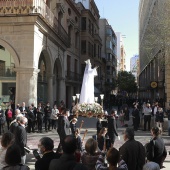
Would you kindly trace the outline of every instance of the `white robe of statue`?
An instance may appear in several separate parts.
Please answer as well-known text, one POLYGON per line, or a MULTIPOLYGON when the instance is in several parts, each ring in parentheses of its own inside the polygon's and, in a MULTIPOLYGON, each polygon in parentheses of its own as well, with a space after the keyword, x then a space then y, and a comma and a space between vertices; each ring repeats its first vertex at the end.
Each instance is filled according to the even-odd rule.
POLYGON ((80 98, 80 99, 79 103, 93 103, 95 102, 94 97, 94 77, 98 75, 97 74, 96 68, 93 68, 92 70, 90 60, 88 60, 84 62, 86 62, 86 65, 84 73, 83 81, 81 89, 80 98))

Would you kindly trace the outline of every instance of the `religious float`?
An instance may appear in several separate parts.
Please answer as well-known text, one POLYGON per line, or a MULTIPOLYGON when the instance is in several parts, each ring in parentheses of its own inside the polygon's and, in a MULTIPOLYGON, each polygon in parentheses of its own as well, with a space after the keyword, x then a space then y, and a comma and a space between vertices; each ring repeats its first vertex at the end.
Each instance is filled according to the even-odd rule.
POLYGON ((73 107, 73 112, 78 116, 92 117, 96 117, 100 115, 102 116, 103 114, 103 107, 95 101, 95 98, 98 98, 96 97, 94 97, 94 77, 98 76, 97 75, 97 70, 98 66, 93 68, 92 67, 90 60, 91 59, 89 59, 85 61, 86 65, 84 73, 83 79, 80 96, 80 102, 79 99, 79 94, 76 94, 79 102, 73 107))
POLYGON ((83 103, 79 104, 76 104, 73 108, 73 112, 78 116, 82 116, 90 118, 92 117, 96 117, 100 115, 101 116, 104 114, 103 109, 103 108, 100 104, 96 103, 83 103))

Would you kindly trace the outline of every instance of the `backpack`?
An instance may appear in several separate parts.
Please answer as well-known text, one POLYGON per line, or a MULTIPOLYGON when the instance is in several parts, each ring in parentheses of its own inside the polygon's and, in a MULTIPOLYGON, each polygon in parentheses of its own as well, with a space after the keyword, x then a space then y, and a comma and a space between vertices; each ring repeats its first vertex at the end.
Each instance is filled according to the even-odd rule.
POLYGON ((12 118, 12 113, 13 112, 9 111, 7 113, 7 118, 12 118))

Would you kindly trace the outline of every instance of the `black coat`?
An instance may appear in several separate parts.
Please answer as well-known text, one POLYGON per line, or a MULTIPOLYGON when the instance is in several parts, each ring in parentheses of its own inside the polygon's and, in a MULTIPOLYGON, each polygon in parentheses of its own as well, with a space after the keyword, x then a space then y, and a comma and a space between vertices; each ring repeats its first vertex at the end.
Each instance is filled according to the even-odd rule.
POLYGON ((31 122, 35 121, 36 119, 34 111, 30 111, 30 109, 27 114, 28 121, 31 122))
POLYGON ((0 110, 0 124, 4 124, 6 119, 5 116, 5 114, 3 110, 0 110))
POLYGON ((35 166, 35 170, 48 170, 49 168, 49 167, 51 160, 59 158, 59 157, 56 153, 52 152, 51 152, 44 154, 43 157, 36 161, 35 166))
POLYGON ((24 147, 26 147, 27 143, 27 134, 26 130, 23 126, 19 124, 16 128, 15 135, 15 142, 19 147, 21 152, 21 156, 27 155, 26 154, 24 147))
POLYGON ((41 108, 37 108, 36 111, 36 118, 39 119, 43 119, 44 114, 44 110, 41 106, 41 108))
POLYGON ((145 165, 145 149, 143 145, 139 142, 135 140, 129 140, 127 141, 121 146, 119 150, 121 158, 125 161, 127 165, 129 170, 142 170, 143 168, 144 163, 145 165))
POLYGON ((50 106, 46 106, 44 109, 45 118, 50 118, 51 116, 52 110, 50 106))
POLYGON ((49 169, 50 170, 74 170, 72 169, 77 170, 87 170, 87 168, 82 164, 80 164, 76 163, 76 159, 74 155, 68 154, 64 154, 58 159, 53 159, 50 164, 49 169))
POLYGON ((162 158, 166 158, 167 154, 167 153, 163 139, 159 137, 156 137, 154 138, 149 142, 148 147, 147 154, 147 158, 150 162, 151 161, 158 163, 161 167, 162 159, 162 158))
POLYGON ((109 116, 108 119, 108 135, 111 141, 111 143, 114 143, 116 136, 118 136, 118 134, 116 128, 116 121, 114 117, 113 116, 109 116))

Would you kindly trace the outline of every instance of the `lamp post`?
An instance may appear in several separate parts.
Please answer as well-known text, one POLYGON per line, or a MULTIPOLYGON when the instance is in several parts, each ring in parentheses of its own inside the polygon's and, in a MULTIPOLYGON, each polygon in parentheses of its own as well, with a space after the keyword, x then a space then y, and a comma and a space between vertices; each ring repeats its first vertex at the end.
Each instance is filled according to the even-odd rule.
POLYGON ((98 98, 98 97, 95 97, 95 101, 97 104, 98 98))
POLYGON ((100 94, 101 101, 101 105, 103 108, 103 104, 104 94, 100 94))
POLYGON ((80 94, 76 94, 77 99, 77 103, 79 103, 79 100, 80 94))
POLYGON ((76 96, 72 96, 73 100, 74 103, 76 99, 76 96))

